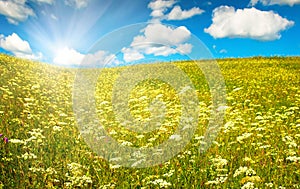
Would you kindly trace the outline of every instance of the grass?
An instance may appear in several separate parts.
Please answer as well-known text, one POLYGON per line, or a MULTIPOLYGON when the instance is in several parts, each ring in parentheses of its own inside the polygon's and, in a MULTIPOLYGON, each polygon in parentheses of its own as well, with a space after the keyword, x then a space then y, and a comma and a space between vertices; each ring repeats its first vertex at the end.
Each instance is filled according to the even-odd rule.
MULTIPOLYGON (((169 161, 152 167, 142 168, 123 168, 114 161, 118 156, 108 162, 89 148, 80 133, 74 115, 72 97, 72 89, 77 69, 70 69, 14 58, 0 53, 0 135, 0 188, 300 188, 300 57, 288 57, 232 59, 217 60, 225 80, 227 91, 227 107, 224 123, 219 134, 209 149, 203 154, 199 154, 199 148, 209 119, 211 102, 209 88, 201 71, 190 62, 175 63, 193 81, 199 100, 199 124, 193 139, 182 151, 169 161)), ((116 121, 111 100, 113 83, 123 68, 105 69, 98 80, 96 90, 96 103, 99 120, 111 136, 124 146, 149 147, 160 144, 171 136, 178 124, 181 113, 181 105, 176 93, 170 85, 156 80, 147 80, 136 85, 130 94, 129 108, 134 118, 145 122, 151 115, 151 110, 147 109, 151 100, 158 98, 165 103, 166 112, 164 121, 160 128, 149 133, 141 134, 125 129, 116 121)))

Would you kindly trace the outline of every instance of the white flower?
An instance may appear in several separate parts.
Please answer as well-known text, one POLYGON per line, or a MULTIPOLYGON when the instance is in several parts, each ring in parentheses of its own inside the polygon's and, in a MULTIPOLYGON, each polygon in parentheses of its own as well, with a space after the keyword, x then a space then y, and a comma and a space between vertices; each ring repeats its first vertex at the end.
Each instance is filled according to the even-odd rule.
POLYGON ((244 184, 241 188, 242 189, 256 189, 253 182, 248 182, 244 184))
POLYGON ((121 146, 131 146, 134 145, 130 142, 128 141, 122 141, 121 146))
POLYGON ((200 140, 204 139, 204 136, 195 136, 195 140, 200 140))
POLYGON ((275 185, 271 182, 269 183, 265 183, 266 186, 271 188, 275 185))
POLYGON ((290 161, 293 162, 300 162, 300 157, 294 156, 289 156, 285 159, 290 161))
POLYGON ((243 133, 242 135, 237 137, 237 141, 240 143, 243 143, 243 139, 244 140, 248 138, 254 134, 252 133, 243 133))
POLYGON ((228 106, 219 106, 217 109, 217 111, 224 111, 228 109, 230 107, 228 106))
POLYGON ((123 159, 120 157, 115 157, 113 158, 112 158, 108 161, 112 162, 115 161, 119 161, 123 159))
POLYGON ((158 186, 162 188, 163 187, 167 188, 167 187, 171 186, 171 183, 168 182, 162 179, 157 179, 153 181, 149 181, 148 184, 160 185, 158 186))
POLYGON ((179 135, 171 135, 170 138, 172 140, 179 141, 183 138, 179 135))
POLYGON ((204 184, 207 185, 215 185, 219 184, 219 182, 214 180, 212 181, 208 181, 204 184))
POLYGON ((25 160, 30 159, 35 159, 38 157, 36 155, 32 153, 27 153, 27 152, 24 154, 22 154, 22 158, 25 160))
POLYGON ((117 164, 115 165, 110 165, 111 170, 112 169, 116 169, 121 167, 122 166, 117 164))
POLYGON ((212 160, 211 160, 214 166, 219 167, 217 168, 221 168, 227 165, 228 161, 227 160, 222 158, 221 156, 217 156, 216 158, 212 158, 212 160))
POLYGON ((54 126, 53 129, 54 132, 58 131, 56 132, 58 132, 62 130, 63 129, 59 126, 54 126))
POLYGON ((163 174, 164 177, 170 177, 174 174, 175 170, 171 170, 167 173, 163 174))
POLYGON ((242 174, 246 173, 247 176, 256 175, 256 172, 251 168, 249 168, 245 166, 246 167, 238 167, 240 168, 236 170, 233 176, 234 177, 236 177, 242 174))
POLYGON ((112 130, 108 133, 111 135, 116 135, 118 133, 114 130, 112 130))
POLYGON ((140 159, 142 160, 139 160, 132 164, 131 167, 135 167, 142 163, 146 161, 145 159, 140 159))
POLYGON ((16 139, 10 139, 9 141, 10 143, 19 144, 23 144, 26 143, 22 140, 16 139))
POLYGON ((183 87, 180 91, 179 94, 182 94, 189 90, 192 90, 192 87, 188 86, 183 87))
POLYGON ((271 147, 271 145, 264 145, 259 147, 261 149, 263 149, 271 147))

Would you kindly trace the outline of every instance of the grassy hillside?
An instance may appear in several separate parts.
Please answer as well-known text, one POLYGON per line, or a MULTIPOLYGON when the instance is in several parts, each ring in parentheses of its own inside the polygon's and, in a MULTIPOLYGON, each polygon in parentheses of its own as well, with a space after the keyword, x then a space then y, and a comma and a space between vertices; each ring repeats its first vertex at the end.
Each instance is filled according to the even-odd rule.
MULTIPOLYGON (((79 132, 74 115, 72 104, 72 89, 77 69, 68 69, 40 63, 23 60, 0 54, 0 188, 188 188, 300 188, 300 58, 295 57, 287 58, 265 58, 231 59, 218 60, 227 88, 227 108, 224 124, 217 138, 205 154, 198 154, 201 140, 208 122, 211 102, 209 89, 201 70, 189 62, 184 62, 175 64, 188 75, 196 88, 200 103, 199 127, 189 145, 180 153, 172 159, 160 165, 142 169, 121 167, 98 156, 87 146, 79 132)), ((164 93, 162 100, 167 102, 167 111, 166 120, 160 129, 144 135, 136 134, 125 129, 115 120, 112 109, 111 94, 113 83, 123 68, 116 68, 103 70, 96 89, 96 103, 98 115, 107 132, 121 144, 135 146, 155 146, 168 138, 177 126, 180 113, 179 101, 174 90, 170 86, 154 81, 146 81, 136 86, 131 94, 129 106, 134 116, 142 120, 148 119, 151 114, 146 108, 148 100, 141 100, 142 95, 147 99, 155 98, 157 94, 164 93)))

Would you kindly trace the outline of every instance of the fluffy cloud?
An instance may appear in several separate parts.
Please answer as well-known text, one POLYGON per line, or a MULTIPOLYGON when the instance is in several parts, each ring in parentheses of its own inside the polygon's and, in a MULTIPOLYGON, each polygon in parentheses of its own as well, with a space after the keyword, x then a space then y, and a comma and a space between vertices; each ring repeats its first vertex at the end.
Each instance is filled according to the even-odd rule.
POLYGON ((101 51, 101 50, 93 54, 87 54, 84 58, 82 64, 82 65, 87 66, 104 66, 108 65, 115 64, 115 65, 120 63, 116 58, 116 56, 107 52, 108 51, 101 51))
POLYGON ((157 1, 153 1, 148 4, 148 8, 152 9, 152 11, 150 15, 151 16, 153 17, 152 22, 158 21, 159 22, 162 20, 166 19, 169 20, 182 20, 190 18, 196 15, 202 14, 204 12, 202 9, 195 7, 189 10, 182 10, 180 6, 176 6, 171 10, 169 14, 165 15, 165 12, 172 7, 178 2, 174 0, 155 0, 157 1))
POLYGON ((124 61, 126 62, 130 62, 139 60, 144 58, 144 55, 142 54, 137 50, 133 48, 124 48, 122 49, 123 57, 124 61))
POLYGON ((32 2, 41 3, 53 4, 55 0, 31 0, 32 2))
POLYGON ((163 17, 164 15, 164 13, 167 9, 172 7, 176 2, 175 0, 155 0, 157 1, 153 1, 148 4, 148 8, 152 9, 152 11, 151 16, 155 18, 163 17))
POLYGON ((286 19, 277 14, 272 11, 261 11, 254 8, 237 9, 236 11, 234 7, 223 6, 216 8, 213 12, 212 24, 209 28, 205 28, 204 31, 209 34, 215 38, 223 38, 227 37, 236 38, 250 38, 258 40, 266 41, 279 39, 281 37, 280 32, 289 28, 294 25, 294 22, 286 19))
POLYGON ((251 6, 253 6, 257 4, 259 2, 266 6, 271 5, 287 5, 292 6, 296 4, 300 4, 300 0, 251 0, 250 3, 251 6))
MULTIPOLYGON (((55 0, 0 0, 0 14, 5 16, 7 19, 9 23, 17 25, 20 22, 22 22, 26 20, 31 16, 36 16, 36 15, 34 11, 27 3, 29 2, 39 4, 53 4, 55 0)), ((65 0, 65 4, 74 8, 79 9, 86 7, 88 4, 89 0, 65 0)))
POLYGON ((149 24, 144 30, 144 35, 140 35, 135 37, 131 45, 132 46, 133 46, 150 43, 155 44, 159 44, 171 46, 175 46, 189 39, 191 35, 190 31, 184 26, 181 26, 174 29, 168 26, 167 26, 160 24, 149 24))
POLYGON ((186 42, 191 36, 190 31, 186 27, 182 26, 176 28, 172 28, 161 24, 149 24, 143 31, 143 35, 139 35, 134 38, 129 48, 123 48, 122 52, 123 52, 125 62, 136 61, 144 58, 144 54, 158 56, 168 56, 174 54, 189 54, 192 50, 192 45, 186 42))
POLYGON ((21 58, 32 59, 36 60, 42 58, 42 54, 40 53, 39 53, 36 55, 32 53, 32 50, 28 42, 21 39, 17 34, 13 33, 13 34, 6 37, 4 35, 0 35, 0 47, 7 51, 11 52, 12 53, 16 56, 21 58))
MULTIPOLYGON (((0 0, 0 14, 5 15, 9 23, 17 25, 20 22, 25 21, 28 17, 33 16, 35 16, 35 14, 33 10, 28 6, 26 4, 27 0, 12 0, 8 1, 0 0)), ((31 2, 42 4, 43 3, 51 4, 55 1, 53 0, 31 0, 31 2)))
POLYGON ((116 59, 115 55, 109 54, 108 52, 104 51, 99 51, 93 54, 89 54, 85 55, 79 52, 72 48, 65 47, 65 48, 58 50, 53 60, 54 65, 55 64, 68 66, 72 65, 79 66, 79 65, 84 66, 104 66, 108 64, 118 64, 118 62, 116 59))
POLYGON ((65 47, 65 48, 58 50, 58 51, 55 56, 53 60, 53 63, 61 65, 80 65, 83 59, 84 59, 84 55, 71 48, 65 47))
POLYGON ((182 20, 190 18, 196 15, 199 15, 203 13, 205 11, 201 9, 200 8, 194 7, 192 9, 188 10, 183 10, 179 7, 181 6, 175 6, 167 16, 167 20, 182 20))
POLYGON ((13 1, 0 1, 0 14, 5 15, 9 23, 14 24, 18 24, 18 22, 26 20, 29 16, 33 16, 35 15, 32 9, 25 4, 26 1, 17 1, 11 0, 13 1))
POLYGON ((89 0, 65 0, 65 4, 69 6, 73 7, 77 9, 79 9, 87 7, 87 6, 89 2, 89 0))
POLYGON ((28 54, 32 53, 32 51, 28 42, 21 39, 17 34, 13 33, 13 34, 6 37, 2 36, 0 40, 0 46, 4 49, 11 52, 18 53, 16 52, 28 54))

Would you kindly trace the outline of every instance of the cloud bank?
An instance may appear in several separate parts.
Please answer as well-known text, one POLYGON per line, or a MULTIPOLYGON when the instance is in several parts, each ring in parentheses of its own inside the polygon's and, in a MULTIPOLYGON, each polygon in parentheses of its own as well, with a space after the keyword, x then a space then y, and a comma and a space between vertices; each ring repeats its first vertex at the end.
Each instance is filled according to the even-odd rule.
POLYGON ((215 38, 227 38, 225 37, 234 38, 249 38, 264 41, 269 41, 279 39, 282 35, 279 33, 293 26, 294 22, 286 19, 277 14, 272 11, 262 11, 255 8, 235 9, 234 7, 226 6, 222 6, 214 9, 212 19, 212 23, 209 27, 204 29, 205 32, 209 34, 215 38))
POLYGON ((261 3, 266 6, 275 5, 285 5, 294 6, 296 4, 300 4, 300 0, 251 0, 249 4, 252 6, 256 6, 255 5, 260 2, 261 3))
POLYGON ((165 56, 165 57, 170 55, 179 53, 180 54, 189 54, 192 50, 192 45, 185 42, 191 37, 191 33, 185 26, 181 26, 176 28, 174 28, 157 23, 158 24, 150 24, 145 27, 142 35, 135 36, 129 48, 123 48, 122 51, 125 62, 135 61, 145 58, 144 54, 148 55, 161 56, 165 56))
POLYGON ((196 15, 199 15, 203 13, 205 11, 197 7, 194 7, 189 10, 182 10, 180 6, 179 6, 172 7, 177 3, 177 1, 173 0, 157 0, 155 1, 151 1, 148 5, 148 9, 149 7, 152 11, 150 15, 152 18, 151 22, 159 22, 162 20, 182 20, 190 18, 196 15), (165 13, 169 10, 167 9, 171 9, 173 7, 173 8, 169 13, 165 13))
POLYGON ((18 57, 23 58, 35 60, 39 60, 42 58, 42 54, 41 53, 35 54, 32 53, 32 50, 28 42, 24 40, 23 40, 15 33, 13 33, 13 34, 6 37, 4 35, 0 35, 0 47, 7 51, 11 52, 13 54, 18 57))

